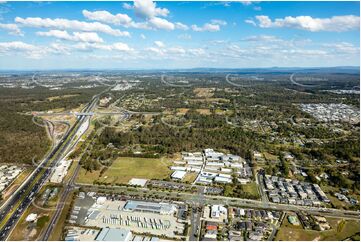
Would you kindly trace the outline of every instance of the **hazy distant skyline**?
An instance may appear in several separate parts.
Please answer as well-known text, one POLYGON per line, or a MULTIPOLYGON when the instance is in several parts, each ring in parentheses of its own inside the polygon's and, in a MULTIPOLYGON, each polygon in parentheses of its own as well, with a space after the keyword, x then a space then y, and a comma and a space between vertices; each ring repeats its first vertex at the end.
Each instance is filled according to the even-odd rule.
POLYGON ((153 2, 149 0, 139 0, 132 2, 0 2, 0 69, 143 69, 158 69, 212 67, 226 68, 295 67, 359 66, 360 19, 359 2, 180 2, 153 2))

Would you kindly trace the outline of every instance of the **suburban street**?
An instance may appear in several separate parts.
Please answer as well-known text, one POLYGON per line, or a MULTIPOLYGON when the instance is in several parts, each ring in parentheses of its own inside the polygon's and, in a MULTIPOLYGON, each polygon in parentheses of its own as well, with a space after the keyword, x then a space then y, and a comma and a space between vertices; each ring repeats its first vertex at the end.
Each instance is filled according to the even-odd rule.
POLYGON ((250 208, 268 209, 282 211, 292 211, 296 212, 303 211, 313 215, 320 215, 338 218, 355 219, 359 219, 360 214, 359 211, 351 211, 328 208, 316 207, 301 206, 285 204, 281 204, 256 200, 219 196, 203 195, 170 191, 166 192, 158 190, 152 190, 145 188, 132 188, 130 191, 129 187, 113 186, 103 186, 93 185, 77 184, 78 186, 82 187, 87 191, 120 193, 121 192, 127 192, 127 195, 134 195, 138 196, 151 195, 157 195, 167 200, 182 200, 192 204, 196 201, 203 201, 204 204, 220 204, 250 208))

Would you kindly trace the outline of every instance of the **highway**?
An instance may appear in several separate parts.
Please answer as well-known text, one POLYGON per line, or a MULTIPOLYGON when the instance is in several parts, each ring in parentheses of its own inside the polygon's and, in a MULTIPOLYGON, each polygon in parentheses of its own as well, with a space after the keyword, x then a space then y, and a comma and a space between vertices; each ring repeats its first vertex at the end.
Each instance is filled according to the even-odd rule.
MULTIPOLYGON (((70 193, 76 186, 75 184, 75 180, 81 167, 81 166, 78 162, 76 169, 69 180, 69 181, 66 185, 65 191, 63 192, 60 200, 57 205, 55 214, 53 215, 47 228, 45 232, 42 237, 42 240, 45 241, 49 240, 49 238, 51 234, 59 219, 59 218, 63 211, 65 204, 70 193)), ((103 129, 101 127, 94 136, 92 141, 87 145, 82 154, 82 157, 88 149, 89 146, 91 142, 93 142, 96 137, 101 134, 101 133, 103 129)), ((125 118, 128 114, 124 113, 125 118)), ((79 161, 82 160, 80 156, 79 161)), ((90 117, 87 118, 90 119, 90 117)))
MULTIPOLYGON (((51 174, 53 167, 62 159, 65 152, 66 152, 76 136, 79 129, 89 116, 78 116, 78 118, 72 127, 71 127, 60 141, 37 167, 31 175, 27 179, 2 206, 0 212, 0 241, 6 240, 21 216, 30 204, 40 189, 48 179, 51 174)), ((94 96, 89 104, 84 107, 83 112, 89 113, 96 104, 99 98, 100 94, 94 96)))

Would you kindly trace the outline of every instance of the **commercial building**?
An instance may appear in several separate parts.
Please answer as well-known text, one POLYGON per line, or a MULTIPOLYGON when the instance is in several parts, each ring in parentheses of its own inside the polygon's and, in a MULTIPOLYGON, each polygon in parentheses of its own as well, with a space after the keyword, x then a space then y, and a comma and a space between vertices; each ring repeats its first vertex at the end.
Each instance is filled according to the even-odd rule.
POLYGON ((185 171, 181 171, 177 170, 176 172, 175 170, 171 176, 171 178, 177 180, 181 180, 185 177, 186 173, 185 171))
POLYGON ((219 218, 222 214, 226 216, 227 216, 227 208, 223 207, 225 206, 219 205, 212 205, 211 210, 211 218, 219 218))
POLYGON ((176 206, 172 204, 166 203, 160 203, 148 202, 140 201, 128 200, 123 209, 124 211, 128 211, 135 212, 133 211, 141 212, 145 212, 161 214, 172 214, 177 211, 176 210, 176 206))
POLYGON ((129 241, 132 239, 132 235, 131 231, 126 229, 108 228, 103 228, 99 233, 96 238, 95 240, 98 241, 129 241))
POLYGON ((144 179, 132 178, 129 182, 128 184, 131 185, 143 187, 145 186, 148 180, 146 179, 144 179))
POLYGON ((63 179, 66 175, 69 167, 72 161, 70 160, 61 160, 58 165, 55 169, 52 176, 51 175, 50 182, 55 183, 61 183, 63 179))

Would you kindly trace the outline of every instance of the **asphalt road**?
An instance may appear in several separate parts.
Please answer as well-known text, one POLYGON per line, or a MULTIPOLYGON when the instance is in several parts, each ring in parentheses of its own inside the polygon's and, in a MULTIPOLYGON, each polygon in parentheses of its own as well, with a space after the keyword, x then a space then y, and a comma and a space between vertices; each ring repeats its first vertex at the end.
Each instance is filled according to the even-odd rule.
POLYGON ((160 190, 151 189, 143 188, 134 188, 133 190, 129 190, 129 187, 113 186, 91 185, 77 184, 89 191, 110 192, 118 193, 116 192, 125 192, 129 195, 135 195, 139 196, 146 195, 154 195, 163 196, 169 200, 181 200, 189 203, 194 203, 194 201, 201 201, 205 204, 220 204, 250 208, 254 208, 274 210, 283 211, 292 211, 296 212, 303 211, 312 215, 320 215, 324 216, 341 218, 350 219, 360 219, 360 211, 353 211, 334 209, 330 208, 312 207, 293 205, 285 204, 281 204, 256 200, 245 199, 220 196, 204 195, 194 194, 172 191, 168 191, 164 192, 160 190))
MULTIPOLYGON (((21 216, 28 206, 29 206, 40 189, 48 179, 51 174, 52 169, 63 156, 64 153, 72 142, 78 130, 86 120, 86 116, 79 116, 74 125, 68 131, 57 145, 53 149, 22 185, 4 204, 1 208, 0 215, 0 241, 6 240, 21 216)), ((88 111, 92 109, 98 100, 98 96, 94 96, 91 101, 83 110, 88 111)))

